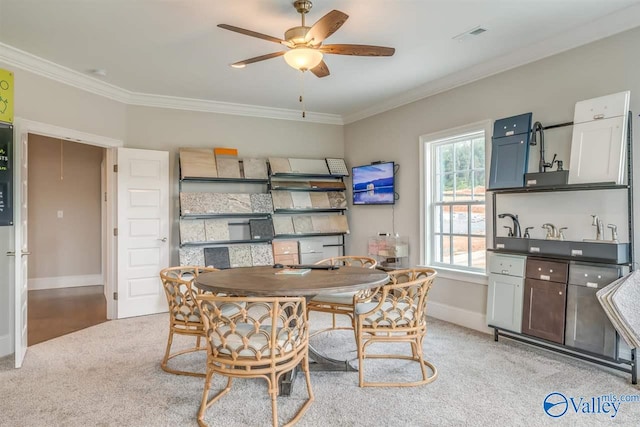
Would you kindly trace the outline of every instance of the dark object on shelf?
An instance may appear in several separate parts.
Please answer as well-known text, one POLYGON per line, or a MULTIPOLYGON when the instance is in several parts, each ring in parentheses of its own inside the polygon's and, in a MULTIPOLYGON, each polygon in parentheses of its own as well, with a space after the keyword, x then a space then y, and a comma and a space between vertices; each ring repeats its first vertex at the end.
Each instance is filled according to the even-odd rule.
POLYGON ((518 219, 518 215, 514 215, 510 213, 503 213, 498 215, 498 218, 503 218, 508 217, 512 219, 513 223, 513 228, 512 230, 509 226, 510 232, 509 237, 514 237, 518 238, 522 237, 521 234, 521 230, 520 225, 518 219))
POLYGON ((231 267, 228 247, 215 247, 211 248, 204 248, 204 253, 205 265, 220 269, 226 269, 231 267))
POLYGON ((492 150, 489 182, 488 189, 513 188, 524 187, 524 175, 527 169, 529 150, 529 140, 531 133, 532 112, 520 115, 498 120, 494 123, 494 128, 492 140, 492 150))
POLYGON ((250 233, 252 239, 272 239, 274 236, 274 232, 273 223, 270 217, 266 219, 253 219, 249 220, 250 233))
POLYGON ((525 173, 525 183, 526 187, 547 186, 566 185, 568 181, 569 170, 559 170, 559 171, 530 173, 525 173))

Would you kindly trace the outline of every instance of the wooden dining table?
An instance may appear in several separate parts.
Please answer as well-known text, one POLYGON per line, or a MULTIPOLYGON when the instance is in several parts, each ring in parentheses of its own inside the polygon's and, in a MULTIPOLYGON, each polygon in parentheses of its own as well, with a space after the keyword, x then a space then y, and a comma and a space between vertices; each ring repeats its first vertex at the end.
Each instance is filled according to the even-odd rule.
MULTIPOLYGON (((243 267, 203 273, 195 278, 194 285, 200 289, 206 291, 238 295, 275 297, 282 296, 303 296, 310 299, 317 295, 350 292, 371 288, 385 284, 389 281, 389 276, 386 272, 374 269, 341 266, 335 269, 313 269, 304 275, 294 274, 277 274, 281 269, 270 266, 261 266, 257 267, 243 267)), ((310 369, 328 371, 357 371, 348 361, 334 359, 324 356, 311 346, 309 346, 310 369)), ((280 391, 282 395, 290 395, 292 386, 292 378, 286 378, 280 385, 280 391)))

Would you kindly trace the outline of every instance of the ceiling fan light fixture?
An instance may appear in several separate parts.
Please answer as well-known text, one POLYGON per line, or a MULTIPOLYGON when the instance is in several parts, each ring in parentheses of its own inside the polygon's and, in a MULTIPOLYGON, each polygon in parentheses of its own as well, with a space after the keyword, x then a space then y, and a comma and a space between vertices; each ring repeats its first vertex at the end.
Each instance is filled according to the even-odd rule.
POLYGON ((230 65, 231 67, 239 69, 247 67, 246 66, 246 64, 242 63, 235 63, 230 65))
POLYGON ((288 65, 300 71, 306 71, 315 68, 323 59, 323 54, 318 50, 305 47, 298 47, 300 48, 295 48, 288 51, 284 54, 284 58, 288 65))

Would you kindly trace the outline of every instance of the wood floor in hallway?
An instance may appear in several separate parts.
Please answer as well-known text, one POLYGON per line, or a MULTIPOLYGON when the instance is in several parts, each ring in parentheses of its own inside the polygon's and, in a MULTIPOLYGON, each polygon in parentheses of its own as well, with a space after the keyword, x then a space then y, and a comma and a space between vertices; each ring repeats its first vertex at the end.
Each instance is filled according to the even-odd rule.
POLYGON ((103 292, 103 286, 88 286, 84 287, 78 287, 28 291, 28 342, 29 346, 63 335, 101 323, 106 321, 106 302, 103 292))

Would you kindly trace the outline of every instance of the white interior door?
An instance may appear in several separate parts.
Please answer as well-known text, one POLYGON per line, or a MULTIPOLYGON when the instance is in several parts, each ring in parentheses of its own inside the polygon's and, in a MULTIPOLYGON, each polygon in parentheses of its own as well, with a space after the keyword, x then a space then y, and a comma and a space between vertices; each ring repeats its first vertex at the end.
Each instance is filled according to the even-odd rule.
POLYGON ((169 266, 169 159, 168 152, 136 149, 118 148, 117 198, 117 231, 117 317, 121 318, 155 313, 167 311, 167 305, 159 275, 160 270, 169 266))
POLYGON ((15 165, 14 206, 18 207, 14 212, 15 223, 21 225, 15 228, 16 232, 15 239, 15 305, 14 309, 15 325, 14 337, 15 353, 15 368, 21 368, 27 349, 27 333, 28 259, 27 218, 28 186, 27 161, 28 137, 26 133, 21 135, 16 131, 19 142, 16 150, 15 165))

